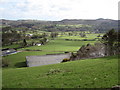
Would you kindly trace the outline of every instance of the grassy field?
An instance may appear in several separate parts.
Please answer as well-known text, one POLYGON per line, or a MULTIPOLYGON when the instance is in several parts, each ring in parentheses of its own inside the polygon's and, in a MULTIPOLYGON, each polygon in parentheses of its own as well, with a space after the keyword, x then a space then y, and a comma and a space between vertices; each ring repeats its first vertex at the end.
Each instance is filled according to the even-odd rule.
MULTIPOLYGON (((74 61, 58 64, 49 65, 34 67, 26 67, 26 56, 37 55, 53 54, 58 53, 71 52, 75 52, 83 45, 89 44, 87 43, 93 44, 100 41, 67 41, 64 39, 93 39, 97 37, 99 35, 97 34, 87 34, 87 38, 82 38, 79 36, 73 36, 63 35, 58 37, 53 40, 49 40, 49 42, 44 45, 40 46, 33 46, 20 49, 17 50, 19 51, 23 51, 16 54, 10 55, 3 57, 4 60, 8 60, 9 65, 7 68, 3 68, 3 88, 109 88, 118 84, 118 63, 117 56, 106 57, 94 59, 90 59, 74 61), (26 49, 33 50, 42 50, 40 51, 25 51, 26 49)), ((12 45, 14 46, 7 46, 10 47, 19 47, 16 45, 17 46, 12 45)))
MULTIPOLYGON (((96 42, 100 42, 98 41, 67 41, 64 39, 86 39, 86 38, 82 38, 79 36, 71 36, 65 35, 67 36, 64 35, 60 37, 58 37, 54 40, 50 40, 46 45, 42 46, 38 47, 40 46, 34 46, 21 49, 24 50, 25 49, 38 50, 36 49, 45 51, 47 50, 48 51, 76 51, 83 45, 89 44, 87 43, 94 44, 96 42)), ((96 38, 99 34, 89 34, 87 35, 87 39, 92 39, 96 38)))
POLYGON ((7 68, 7 69, 11 68, 15 68, 26 67, 26 56, 39 55, 52 54, 59 53, 63 53, 61 52, 48 52, 34 51, 28 51, 30 52, 24 51, 26 52, 20 52, 16 54, 11 55, 3 57, 4 59, 8 61, 9 65, 7 68))
POLYGON ((62 37, 60 37, 61 39, 94 39, 94 38, 97 38, 98 35, 101 35, 102 36, 103 34, 86 34, 86 37, 80 37, 78 34, 77 36, 66 36, 66 35, 64 35, 62 37), (86 38, 87 37, 87 38, 86 38))
POLYGON ((82 45, 85 45, 89 43, 93 44, 93 43, 97 41, 66 41, 63 39, 55 39, 57 40, 52 40, 45 45, 41 46, 34 46, 20 49, 22 50, 26 49, 37 50, 37 49, 40 50, 44 50, 47 51, 45 50, 50 51, 75 51, 79 49, 82 45))
POLYGON ((117 56, 110 56, 112 57, 107 57, 94 59, 90 59, 74 61, 59 64, 40 66, 36 67, 32 67, 11 69, 4 69, 3 72, 3 88, 110 88, 118 84, 118 61, 117 56))
POLYGON ((93 44, 97 41, 67 41, 63 40, 65 39, 65 37, 63 38, 59 37, 54 40, 51 40, 47 43, 45 45, 39 46, 33 46, 20 49, 17 50, 27 50, 25 49, 34 50, 43 50, 41 51, 26 51, 20 52, 16 54, 11 55, 3 57, 5 59, 9 61, 9 65, 8 68, 12 68, 10 67, 14 68, 18 67, 22 67, 26 65, 25 63, 26 59, 26 56, 37 55, 53 54, 54 53, 63 53, 67 51, 68 52, 75 52, 83 45, 85 45, 89 43, 93 44))

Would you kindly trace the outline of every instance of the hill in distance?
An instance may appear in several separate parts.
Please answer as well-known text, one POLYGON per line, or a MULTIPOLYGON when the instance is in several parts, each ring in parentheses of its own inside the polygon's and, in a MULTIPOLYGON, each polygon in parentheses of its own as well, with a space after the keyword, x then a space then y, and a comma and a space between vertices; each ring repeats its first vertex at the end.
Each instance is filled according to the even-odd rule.
POLYGON ((110 31, 108 30, 113 29, 118 30, 118 20, 106 19, 101 18, 97 19, 66 19, 59 21, 51 21, 35 20, 9 20, 1 19, 0 21, 1 21, 3 26, 21 27, 23 27, 23 26, 28 28, 32 28, 33 30, 33 27, 36 27, 36 29, 51 31, 51 30, 56 31, 62 31, 60 30, 65 31, 86 31, 91 30, 97 32, 95 31, 103 32, 110 31), (77 26, 72 26, 72 27, 69 25, 81 25, 83 26, 75 27, 77 26), (61 28, 61 25, 68 25, 66 26, 62 26, 61 28), (67 27, 69 28, 66 28, 67 27))

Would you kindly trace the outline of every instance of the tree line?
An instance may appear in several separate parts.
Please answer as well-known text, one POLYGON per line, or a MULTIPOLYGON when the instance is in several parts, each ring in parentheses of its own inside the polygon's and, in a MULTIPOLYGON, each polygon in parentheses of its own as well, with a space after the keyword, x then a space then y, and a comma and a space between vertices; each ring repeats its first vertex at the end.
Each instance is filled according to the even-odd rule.
POLYGON ((106 55, 109 56, 113 55, 120 52, 120 46, 119 48, 120 44, 120 40, 119 35, 120 37, 120 31, 116 31, 113 29, 112 29, 105 34, 103 36, 101 40, 101 41, 105 46, 106 50, 104 51, 106 51, 106 55))
POLYGON ((47 42, 47 38, 49 37, 53 39, 58 36, 58 33, 56 32, 51 32, 50 34, 44 33, 40 33, 34 34, 31 36, 27 34, 26 35, 27 31, 23 29, 24 30, 19 31, 14 29, 14 27, 9 26, 7 27, 2 27, 2 46, 13 45, 15 43, 17 43, 24 47, 26 47, 24 46, 34 45, 34 42, 30 42, 32 43, 28 45, 27 39, 28 40, 32 40, 37 39, 39 42, 40 43, 43 45, 47 42))

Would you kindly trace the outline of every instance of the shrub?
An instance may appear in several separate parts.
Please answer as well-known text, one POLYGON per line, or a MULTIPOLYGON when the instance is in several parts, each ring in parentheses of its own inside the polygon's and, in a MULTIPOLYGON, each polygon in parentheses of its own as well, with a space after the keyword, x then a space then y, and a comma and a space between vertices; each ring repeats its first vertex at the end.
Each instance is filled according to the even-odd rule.
POLYGON ((32 51, 29 49, 25 49, 25 51, 32 51))
POLYGON ((8 67, 9 65, 9 61, 6 59, 2 59, 2 67, 8 67))
POLYGON ((70 39, 64 39, 68 41, 70 39))
POLYGON ((61 61, 64 62, 70 61, 70 59, 69 58, 65 58, 61 61))
POLYGON ((88 41, 88 39, 82 39, 82 41, 88 41))
POLYGON ((70 53, 66 51, 66 52, 63 53, 70 53))

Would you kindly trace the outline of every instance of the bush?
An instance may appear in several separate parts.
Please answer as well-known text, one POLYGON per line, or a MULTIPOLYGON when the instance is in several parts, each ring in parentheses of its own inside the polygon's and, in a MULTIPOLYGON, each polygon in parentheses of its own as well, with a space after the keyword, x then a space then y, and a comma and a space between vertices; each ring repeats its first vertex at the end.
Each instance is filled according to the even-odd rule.
POLYGON ((9 65, 9 61, 5 59, 2 59, 2 67, 8 67, 9 65))
POLYGON ((66 52, 63 53, 70 53, 66 51, 66 52))
POLYGON ((88 41, 88 39, 82 39, 82 41, 88 41))
POLYGON ((64 62, 70 61, 70 59, 69 58, 65 58, 61 61, 64 62))
POLYGON ((25 49, 25 51, 32 51, 29 49, 25 49))
POLYGON ((70 39, 64 39, 68 41, 70 39))

